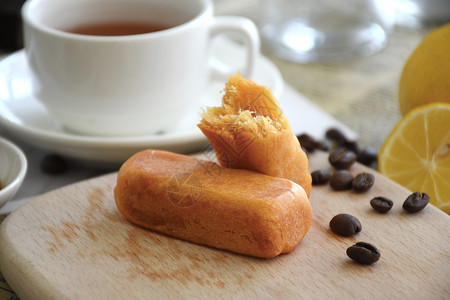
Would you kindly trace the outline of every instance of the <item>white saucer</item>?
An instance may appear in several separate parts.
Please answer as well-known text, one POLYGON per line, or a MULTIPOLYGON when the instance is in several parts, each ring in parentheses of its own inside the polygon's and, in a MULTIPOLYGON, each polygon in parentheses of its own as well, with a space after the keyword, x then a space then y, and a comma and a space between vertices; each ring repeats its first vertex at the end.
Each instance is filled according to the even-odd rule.
MULTIPOLYGON (((3 59, 0 63, 0 126, 7 130, 12 136, 30 145, 65 156, 102 165, 115 164, 120 164, 137 151, 150 148, 168 150, 183 153, 188 153, 198 150, 207 145, 207 140, 196 125, 200 118, 200 108, 193 108, 191 112, 186 112, 185 118, 181 119, 176 129, 156 135, 140 136, 112 137, 87 136, 70 133, 63 130, 52 118, 41 104, 33 97, 29 77, 29 71, 24 51, 20 50, 3 59)), ((271 88, 276 97, 280 97, 283 90, 283 80, 279 71, 267 58, 261 56, 257 62, 255 75, 253 80, 271 88)), ((213 52, 215 57, 230 63, 238 70, 240 65, 243 61, 244 53, 241 46, 228 40, 220 40, 214 43, 213 52)), ((212 80, 202 98, 202 105, 220 105, 225 81, 212 80)))

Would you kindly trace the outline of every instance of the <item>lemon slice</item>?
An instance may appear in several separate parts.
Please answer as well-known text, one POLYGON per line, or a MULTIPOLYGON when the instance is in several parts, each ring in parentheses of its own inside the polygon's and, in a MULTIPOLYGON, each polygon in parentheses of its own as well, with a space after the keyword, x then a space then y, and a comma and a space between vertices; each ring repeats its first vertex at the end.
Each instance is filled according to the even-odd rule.
POLYGON ((394 181, 404 186, 413 192, 426 192, 430 197, 430 202, 445 212, 450 214, 450 104, 444 103, 434 103, 425 106, 421 106, 409 112, 394 128, 384 143, 379 154, 379 171, 394 181))

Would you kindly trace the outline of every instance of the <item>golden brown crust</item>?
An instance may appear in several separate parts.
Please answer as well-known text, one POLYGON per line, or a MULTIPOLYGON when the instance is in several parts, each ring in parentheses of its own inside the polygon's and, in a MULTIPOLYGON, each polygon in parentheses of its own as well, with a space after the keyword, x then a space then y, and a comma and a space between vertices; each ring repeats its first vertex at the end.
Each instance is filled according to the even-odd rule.
POLYGON ((130 221, 144 227, 192 242, 253 256, 267 258, 293 251, 310 228, 312 219, 312 210, 306 194, 300 186, 288 180, 269 176, 250 171, 223 168, 214 163, 187 156, 161 151, 147 150, 134 155, 120 169, 114 191, 116 204, 120 212, 130 221))
POLYGON ((227 168, 246 169, 277 177, 290 179, 303 187, 309 197, 311 189, 311 176, 308 170, 308 158, 302 149, 298 140, 293 133, 288 120, 281 110, 277 101, 270 89, 245 79, 239 74, 230 77, 226 85, 222 103, 222 107, 211 107, 202 113, 202 121, 198 125, 210 142, 221 165, 227 168))

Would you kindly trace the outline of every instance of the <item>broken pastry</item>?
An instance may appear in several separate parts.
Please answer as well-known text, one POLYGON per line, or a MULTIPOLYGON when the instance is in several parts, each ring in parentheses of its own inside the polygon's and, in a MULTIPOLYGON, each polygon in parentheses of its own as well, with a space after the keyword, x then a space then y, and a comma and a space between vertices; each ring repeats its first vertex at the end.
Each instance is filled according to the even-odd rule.
POLYGON ((252 81, 244 79, 239 73, 230 77, 226 85, 221 107, 209 107, 202 114, 202 119, 198 126, 208 139, 215 152, 217 158, 221 166, 228 168, 241 169, 246 169, 272 176, 289 179, 303 187, 309 197, 311 189, 311 176, 308 170, 308 159, 297 138, 293 133, 288 120, 280 108, 277 100, 269 88, 259 85, 252 81))

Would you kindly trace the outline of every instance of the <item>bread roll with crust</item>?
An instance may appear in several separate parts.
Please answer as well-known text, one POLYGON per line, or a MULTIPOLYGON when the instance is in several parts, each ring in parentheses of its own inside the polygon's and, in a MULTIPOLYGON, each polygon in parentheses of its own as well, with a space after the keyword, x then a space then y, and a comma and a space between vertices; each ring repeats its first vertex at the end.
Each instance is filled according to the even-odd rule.
POLYGON ((310 203, 302 187, 287 179, 277 178, 246 170, 228 169, 221 167, 215 163, 188 156, 154 150, 147 150, 136 154, 127 160, 119 170, 114 194, 116 205, 125 218, 134 223, 149 229, 192 242, 247 255, 264 258, 269 258, 292 251, 309 230, 312 220, 312 212, 310 203))
POLYGON ((311 176, 308 170, 308 159, 297 138, 293 133, 288 120, 279 106, 278 102, 269 88, 259 85, 252 81, 244 79, 239 73, 229 78, 226 84, 221 107, 209 107, 202 114, 202 119, 198 126, 208 139, 214 150, 220 165, 227 168, 246 169, 262 173, 267 175, 289 179, 302 186, 309 197, 311 189, 311 176))

